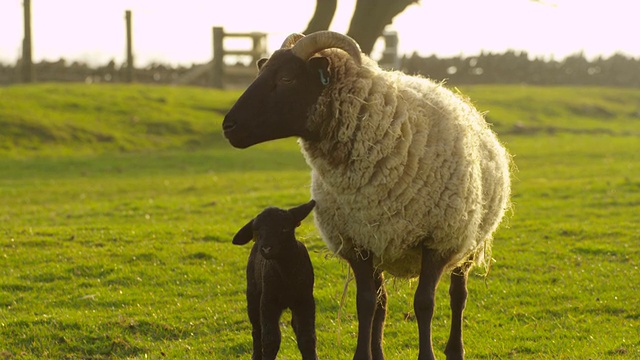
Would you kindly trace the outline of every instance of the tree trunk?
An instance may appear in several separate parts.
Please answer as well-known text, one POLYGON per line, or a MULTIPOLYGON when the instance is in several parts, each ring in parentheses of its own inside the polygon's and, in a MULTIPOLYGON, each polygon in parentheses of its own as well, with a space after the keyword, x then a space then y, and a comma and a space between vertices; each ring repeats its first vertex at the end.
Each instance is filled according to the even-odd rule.
POLYGON ((382 34, 386 26, 392 23, 393 18, 404 10, 410 5, 417 2, 417 0, 357 0, 355 11, 352 17, 347 35, 353 38, 360 44, 362 52, 366 54, 370 54, 374 46, 376 41, 382 34))
POLYGON ((337 0, 317 0, 316 4, 316 8, 314 14, 309 23, 306 30, 304 30, 303 34, 309 34, 318 31, 323 30, 327 30, 331 23, 335 13, 337 6, 337 0))

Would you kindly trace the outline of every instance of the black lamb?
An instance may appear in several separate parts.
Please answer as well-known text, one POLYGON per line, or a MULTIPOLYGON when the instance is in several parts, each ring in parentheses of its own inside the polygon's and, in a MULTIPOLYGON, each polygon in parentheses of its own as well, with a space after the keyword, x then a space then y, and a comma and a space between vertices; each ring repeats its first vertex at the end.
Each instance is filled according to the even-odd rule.
POLYGON ((295 229, 312 210, 316 202, 312 200, 308 203, 286 210, 274 207, 268 207, 239 230, 233 239, 233 244, 243 245, 254 239, 255 243, 252 247, 247 266, 247 288, 246 292, 249 319, 252 325, 253 349, 252 360, 275 359, 281 343, 281 334, 279 326, 279 320, 283 311, 288 308, 292 314, 291 324, 297 339, 297 344, 303 359, 316 360, 315 303, 313 294, 314 276, 312 264, 306 246, 295 238, 295 229))

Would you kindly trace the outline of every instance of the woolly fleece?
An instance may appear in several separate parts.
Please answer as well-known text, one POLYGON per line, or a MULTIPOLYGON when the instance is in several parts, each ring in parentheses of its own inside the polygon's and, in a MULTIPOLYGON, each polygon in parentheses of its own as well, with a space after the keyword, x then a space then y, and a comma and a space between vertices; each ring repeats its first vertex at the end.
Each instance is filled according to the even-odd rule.
POLYGON ((373 254, 375 266, 401 278, 419 276, 422 245, 450 257, 449 270, 467 261, 482 265, 490 259, 492 236, 509 205, 510 189, 509 169, 510 157, 482 116, 465 98, 428 79, 395 72, 382 71, 375 62, 365 56, 360 68, 343 51, 332 49, 321 52, 331 61, 331 82, 316 104, 309 118, 308 127, 320 135, 320 141, 300 140, 302 151, 312 170, 312 196, 317 202, 314 219, 323 239, 331 251, 338 254, 368 250, 373 254))

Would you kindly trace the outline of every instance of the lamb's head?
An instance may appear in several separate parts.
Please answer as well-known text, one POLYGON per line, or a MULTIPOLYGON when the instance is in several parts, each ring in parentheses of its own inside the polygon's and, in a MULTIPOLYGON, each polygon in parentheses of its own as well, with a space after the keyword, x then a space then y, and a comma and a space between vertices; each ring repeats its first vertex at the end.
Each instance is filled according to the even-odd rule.
POLYGON ((269 207, 264 210, 240 229, 234 237, 232 243, 238 245, 243 245, 254 239, 262 256, 267 259, 275 259, 281 256, 286 256, 287 249, 295 249, 296 243, 295 230, 313 209, 315 205, 315 200, 310 200, 308 203, 286 210, 274 207, 269 207))
POLYGON ((345 35, 328 31, 321 31, 306 36, 299 34, 292 34, 284 42, 281 48, 273 53, 269 59, 260 59, 257 64, 259 69, 258 76, 245 91, 226 115, 222 125, 225 136, 234 147, 245 148, 265 141, 295 136, 313 140, 314 134, 306 127, 310 111, 325 88, 331 81, 332 72, 329 58, 314 55, 323 50, 333 48, 341 49, 348 53, 357 64, 361 64, 361 52, 357 42, 345 35))

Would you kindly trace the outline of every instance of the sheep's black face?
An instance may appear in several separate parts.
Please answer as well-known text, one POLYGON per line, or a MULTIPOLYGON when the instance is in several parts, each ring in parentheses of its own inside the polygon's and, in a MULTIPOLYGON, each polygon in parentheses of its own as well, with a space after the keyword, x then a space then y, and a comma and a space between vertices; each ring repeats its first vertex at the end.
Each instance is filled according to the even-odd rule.
POLYGON ((316 204, 314 200, 310 200, 309 202, 287 210, 274 207, 270 207, 264 210, 255 218, 250 221, 237 232, 233 239, 233 244, 239 245, 243 245, 254 239, 258 248, 263 257, 267 259, 273 259, 285 256, 295 251, 297 242, 295 235, 295 228, 300 225, 301 221, 308 216, 316 204))
POLYGON ((315 138, 307 127, 307 120, 310 110, 322 92, 329 76, 328 68, 329 62, 326 58, 318 57, 305 61, 293 55, 290 50, 277 50, 269 60, 263 60, 258 63, 260 71, 258 76, 237 101, 225 117, 223 124, 224 135, 235 148, 246 148, 265 141, 295 136, 311 139, 315 138))
POLYGON ((261 255, 266 259, 275 259, 286 255, 287 249, 296 249, 295 229, 298 224, 287 211, 276 208, 268 208, 255 219, 253 225, 254 233, 261 255))

